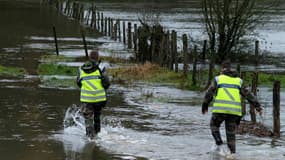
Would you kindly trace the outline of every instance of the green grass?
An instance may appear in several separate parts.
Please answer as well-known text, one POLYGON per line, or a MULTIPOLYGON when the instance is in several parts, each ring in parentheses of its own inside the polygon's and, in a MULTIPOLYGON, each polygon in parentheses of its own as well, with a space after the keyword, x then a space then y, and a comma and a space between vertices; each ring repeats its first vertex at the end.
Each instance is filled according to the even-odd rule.
POLYGON ((0 65, 0 76, 11 77, 21 77, 25 75, 26 74, 27 74, 26 70, 22 68, 11 67, 7 67, 3 66, 0 65))
MULTIPOLYGON (((258 86, 262 86, 269 87, 273 86, 273 83, 276 81, 280 81, 281 85, 282 88, 282 83, 284 88, 285 84, 284 86, 285 82, 285 75, 283 74, 267 73, 259 72, 258 75, 258 86)), ((251 85, 252 83, 252 78, 253 72, 248 72, 247 71, 246 76, 244 79, 246 85, 251 85)))
POLYGON ((77 88, 77 86, 75 80, 74 78, 74 80, 70 79, 59 79, 52 77, 54 78, 46 79, 42 79, 41 77, 41 81, 42 85, 47 86, 53 88, 77 88))
MULTIPOLYGON (((182 71, 176 72, 163 68, 153 64, 146 64, 142 65, 135 65, 127 67, 123 67, 110 70, 110 74, 114 80, 120 80, 117 82, 128 83, 135 81, 139 81, 159 83, 166 83, 182 89, 194 90, 199 91, 204 90, 207 84, 208 78, 208 71, 199 71, 196 75, 196 85, 193 85, 192 78, 192 71, 189 71, 187 77, 184 77, 182 71)), ((280 74, 264 73, 260 72, 258 80, 258 87, 262 86, 269 87, 273 86, 273 82, 277 80, 281 82, 281 88, 283 83, 285 85, 285 75, 280 74)), ((247 72, 244 81, 245 85, 251 86, 252 82, 252 76, 253 72, 247 72)), ((214 76, 218 75, 219 71, 215 69, 214 76)))
MULTIPOLYGON (((108 73, 112 78, 112 83, 130 83, 136 81, 142 81, 146 82, 168 84, 178 88, 192 90, 204 90, 206 86, 208 79, 208 71, 199 71, 196 75, 197 82, 196 85, 193 85, 192 78, 192 71, 189 71, 187 77, 184 77, 182 70, 177 73, 168 69, 159 67, 159 66, 154 64, 148 63, 142 65, 136 64, 131 64, 127 62, 122 62, 121 60, 105 57, 103 61, 107 60, 113 63, 127 63, 130 65, 124 66, 119 67, 121 68, 108 69, 108 73)), ((76 76, 78 68, 64 65, 59 65, 53 62, 59 62, 74 61, 76 60, 62 56, 58 56, 51 55, 42 57, 42 61, 46 62, 39 65, 38 71, 39 75, 57 75, 72 76, 76 76)), ((258 86, 264 86, 269 87, 273 86, 274 81, 279 80, 281 83, 281 88, 285 82, 285 74, 280 74, 266 73, 260 72, 258 79, 258 86)), ((69 79, 64 80, 60 79, 53 78, 48 80, 42 80, 45 85, 62 87, 63 86, 67 87, 75 85, 75 80, 69 79)), ((252 76, 253 72, 247 72, 244 79, 245 85, 251 85, 252 81, 252 76)), ((218 75, 219 71, 215 69, 214 76, 218 75)), ((8 71, 11 72, 13 73, 15 71, 8 71)))
POLYGON ((39 65, 38 72, 39 75, 58 75, 73 76, 77 75, 77 69, 78 69, 77 67, 73 67, 64 65, 60 65, 53 63, 43 63, 39 65))
POLYGON ((76 84, 75 78, 60 78, 60 79, 55 77, 49 78, 51 77, 42 77, 45 75, 49 76, 54 75, 71 76, 75 76, 77 75, 78 67, 74 67, 65 65, 58 64, 55 62, 73 62, 77 60, 74 58, 67 57, 60 55, 61 56, 53 55, 43 55, 40 60, 42 63, 38 65, 38 70, 37 70, 40 77, 41 83, 44 86, 54 88, 73 88, 77 87, 76 84))
POLYGON ((47 63, 62 62, 71 62, 75 61, 75 58, 71 57, 66 57, 62 55, 58 55, 57 57, 57 55, 53 55, 49 54, 50 55, 45 55, 41 56, 41 57, 40 61, 43 62, 47 63))

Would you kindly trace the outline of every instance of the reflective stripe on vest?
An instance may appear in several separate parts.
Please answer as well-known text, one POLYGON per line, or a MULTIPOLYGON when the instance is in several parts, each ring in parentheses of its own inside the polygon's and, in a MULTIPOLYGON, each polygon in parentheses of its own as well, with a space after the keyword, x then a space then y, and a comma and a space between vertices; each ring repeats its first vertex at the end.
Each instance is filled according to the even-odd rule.
POLYGON ((100 71, 98 70, 95 71, 91 73, 85 73, 84 71, 80 69, 80 77, 82 85, 81 90, 80 96, 80 100, 81 102, 94 103, 104 101, 106 101, 106 93, 101 83, 100 75, 100 71))
POLYGON ((220 76, 215 77, 215 79, 217 83, 217 94, 216 94, 213 106, 213 108, 212 112, 215 113, 220 113, 231 114, 241 116, 242 114, 241 108, 241 104, 240 89, 242 84, 242 80, 240 78, 236 77, 232 77, 224 75, 220 75, 220 76))

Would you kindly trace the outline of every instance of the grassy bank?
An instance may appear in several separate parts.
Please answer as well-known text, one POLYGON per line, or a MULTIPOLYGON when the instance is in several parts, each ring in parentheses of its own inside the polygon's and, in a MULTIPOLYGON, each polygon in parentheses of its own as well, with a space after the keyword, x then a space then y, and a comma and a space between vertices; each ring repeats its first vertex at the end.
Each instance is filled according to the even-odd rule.
MULTIPOLYGON (((192 73, 190 70, 186 78, 183 74, 182 71, 176 72, 169 70, 165 68, 162 68, 157 65, 149 63, 141 64, 137 64, 131 63, 125 60, 117 59, 119 58, 102 57, 102 61, 107 61, 113 64, 117 64, 121 67, 113 68, 108 68, 107 73, 111 79, 112 83, 128 84, 140 81, 144 82, 155 83, 159 83, 164 84, 171 85, 178 88, 192 90, 204 90, 206 86, 208 78, 208 71, 199 71, 197 74, 197 84, 193 86, 192 77, 192 73)), ((64 65, 60 65, 54 62, 63 61, 79 61, 83 62, 82 58, 77 59, 71 59, 64 57, 51 56, 46 56, 41 60, 45 63, 40 64, 38 70, 39 75, 41 75, 41 79, 43 84, 50 86, 50 85, 64 87, 76 87, 75 81, 75 77, 77 74, 78 67, 73 67, 64 65), (69 78, 60 78, 56 77, 44 78, 42 77, 49 75, 49 76, 54 75, 69 76, 69 78)), ((259 82, 258 86, 272 87, 273 83, 277 80, 281 81, 281 87, 285 82, 285 75, 269 73, 265 73, 259 72, 259 82)), ((244 80, 246 85, 250 86, 252 82, 252 72, 247 72, 244 80)), ((215 70, 215 75, 218 75, 218 70, 215 70)))
MULTIPOLYGON (((208 71, 200 71, 196 74, 197 76, 197 84, 193 86, 192 77, 192 72, 191 70, 185 78, 181 70, 177 73, 150 63, 147 63, 142 65, 137 65, 137 64, 127 67, 123 67, 109 70, 109 73, 115 82, 127 82, 140 81, 160 83, 164 83, 171 84, 177 87, 177 88, 195 90, 201 90, 205 89, 207 83, 208 77, 208 71)), ((281 84, 285 84, 285 75, 281 74, 267 73, 259 72, 258 85, 260 87, 272 87, 274 82, 278 80, 281 84)), ((252 78, 253 72, 246 72, 246 77, 245 75, 244 81, 245 85, 250 86, 252 82, 252 78)), ((218 75, 218 70, 215 70, 215 75, 218 75)))
POLYGON ((0 76, 3 77, 22 77, 27 73, 25 69, 21 68, 12 67, 8 67, 0 65, 0 76))
POLYGON ((61 64, 58 64, 58 62, 73 62, 77 59, 68 57, 52 55, 43 55, 40 61, 42 62, 38 67, 37 71, 39 75, 41 83, 41 85, 48 87, 57 88, 73 88, 77 87, 75 81, 75 77, 77 74, 78 67, 73 67, 61 64))

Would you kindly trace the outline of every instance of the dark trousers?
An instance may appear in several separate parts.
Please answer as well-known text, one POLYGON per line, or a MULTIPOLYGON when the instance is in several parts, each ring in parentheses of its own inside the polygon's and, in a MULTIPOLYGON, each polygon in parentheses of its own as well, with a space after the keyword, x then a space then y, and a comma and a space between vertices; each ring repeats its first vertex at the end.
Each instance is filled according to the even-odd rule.
POLYGON ((219 128, 220 128, 221 123, 225 121, 226 136, 227 140, 227 144, 232 154, 236 152, 236 147, 235 143, 236 139, 235 133, 236 135, 236 127, 240 119, 240 116, 225 114, 213 113, 210 124, 211 131, 217 145, 219 145, 223 144, 222 138, 221 137, 219 128))
POLYGON ((85 119, 86 133, 89 136, 93 136, 98 133, 100 132, 101 128, 101 124, 100 120, 101 112, 102 108, 105 107, 106 103, 106 101, 102 102, 94 103, 86 103, 83 109, 83 114, 85 119))

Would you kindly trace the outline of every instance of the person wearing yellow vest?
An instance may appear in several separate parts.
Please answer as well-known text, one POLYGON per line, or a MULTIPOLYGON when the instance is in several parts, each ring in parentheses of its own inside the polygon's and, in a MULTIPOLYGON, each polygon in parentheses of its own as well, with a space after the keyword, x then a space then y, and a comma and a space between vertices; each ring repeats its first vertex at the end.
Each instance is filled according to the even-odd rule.
POLYGON ((100 132, 101 126, 100 119, 101 111, 106 105, 107 100, 106 91, 108 88, 110 84, 109 83, 108 77, 103 74, 101 69, 99 67, 98 60, 99 56, 98 55, 98 51, 92 51, 89 56, 90 60, 86 62, 79 68, 78 73, 77 80, 77 84, 80 88, 80 101, 85 104, 84 105, 83 110, 83 115, 85 119, 86 133, 86 135, 92 139, 96 134, 100 132), (106 86, 106 82, 107 84, 108 82, 107 87, 106 86))
POLYGON ((262 108, 260 104, 257 100, 255 96, 243 85, 243 80, 237 76, 237 73, 231 70, 231 63, 228 59, 222 63, 221 68, 221 74, 215 77, 208 89, 207 89, 202 106, 202 114, 208 113, 208 106, 213 100, 212 117, 210 123, 211 132, 213 137, 215 140, 217 147, 217 151, 221 151, 223 143, 220 133, 219 129, 221 124, 225 121, 225 125, 227 141, 227 146, 231 152, 230 157, 234 157, 236 152, 235 138, 236 130, 236 126, 238 126, 241 119, 242 113, 241 100, 241 96, 245 97, 255 108, 262 115, 262 108))

